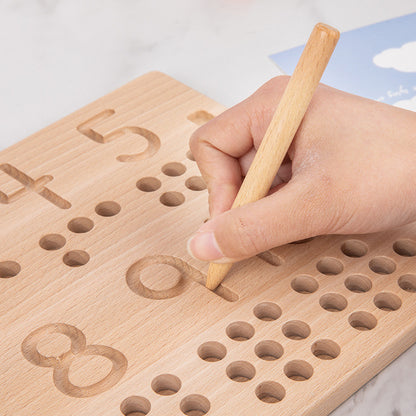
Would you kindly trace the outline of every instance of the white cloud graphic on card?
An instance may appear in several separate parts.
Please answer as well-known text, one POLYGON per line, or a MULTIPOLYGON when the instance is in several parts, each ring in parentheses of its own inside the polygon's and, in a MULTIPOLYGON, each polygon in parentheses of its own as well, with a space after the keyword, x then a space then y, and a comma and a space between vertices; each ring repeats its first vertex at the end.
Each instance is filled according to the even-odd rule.
POLYGON ((392 68, 398 71, 403 72, 416 72, 416 41, 406 43, 399 48, 393 48, 387 49, 376 55, 373 59, 373 63, 379 67, 384 68, 392 68))
POLYGON ((394 103, 394 106, 409 110, 416 111, 416 95, 410 99, 398 101, 399 102, 394 103))

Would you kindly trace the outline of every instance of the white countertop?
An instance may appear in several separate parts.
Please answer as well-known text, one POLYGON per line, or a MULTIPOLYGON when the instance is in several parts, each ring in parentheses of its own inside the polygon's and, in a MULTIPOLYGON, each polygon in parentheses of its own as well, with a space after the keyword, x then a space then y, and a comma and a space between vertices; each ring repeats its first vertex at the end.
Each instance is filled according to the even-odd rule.
MULTIPOLYGON (((348 1, 320 0, 311 1, 253 0, 100 0, 5 0, 0 3, 0 37, 2 57, 0 69, 0 110, 2 121, 0 125, 0 149, 7 147, 132 79, 150 70, 161 70, 227 106, 237 103, 279 72, 267 55, 304 43, 315 23, 322 20, 344 31, 416 11, 416 0, 352 0, 348 1)), ((416 414, 416 346, 405 353, 334 412, 332 416, 410 416, 416 414)))

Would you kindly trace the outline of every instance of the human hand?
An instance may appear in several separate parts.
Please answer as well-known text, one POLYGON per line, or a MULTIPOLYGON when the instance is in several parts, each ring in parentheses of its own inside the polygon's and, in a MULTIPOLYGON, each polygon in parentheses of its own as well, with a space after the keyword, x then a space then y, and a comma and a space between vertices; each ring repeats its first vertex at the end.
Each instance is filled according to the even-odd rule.
POLYGON ((323 234, 343 234, 375 232, 416 221, 416 113, 362 98, 322 85, 318 87, 268 196, 258 201, 230 210, 245 174, 264 135, 288 81, 288 77, 276 77, 268 82, 246 100, 225 112, 195 131, 190 140, 190 147, 208 187, 211 219, 203 225, 187 244, 191 254, 201 260, 219 262, 236 261, 293 241, 323 234))

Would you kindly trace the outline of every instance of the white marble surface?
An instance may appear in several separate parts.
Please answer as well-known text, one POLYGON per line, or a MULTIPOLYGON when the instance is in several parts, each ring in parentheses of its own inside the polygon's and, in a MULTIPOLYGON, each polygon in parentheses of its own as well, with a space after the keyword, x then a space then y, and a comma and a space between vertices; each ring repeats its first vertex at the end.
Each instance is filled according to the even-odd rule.
MULTIPOLYGON (((0 84, 0 149, 10 145, 137 76, 153 69, 161 70, 228 106, 240 101, 277 73, 277 68, 267 59, 268 54, 303 44, 316 21, 324 21, 342 30, 346 30, 416 11, 415 0, 351 0, 347 1, 319 0, 312 1, 250 0, 65 0, 0 0, 0 43, 1 47, 0 84)), ((416 416, 416 347, 413 347, 334 412, 332 416, 416 416)))

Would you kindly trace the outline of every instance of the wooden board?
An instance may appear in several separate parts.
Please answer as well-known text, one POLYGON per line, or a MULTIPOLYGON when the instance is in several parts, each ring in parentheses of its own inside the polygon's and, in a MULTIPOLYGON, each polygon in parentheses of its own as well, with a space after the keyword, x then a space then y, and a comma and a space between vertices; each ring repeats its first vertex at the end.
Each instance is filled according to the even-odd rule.
POLYGON ((278 248, 235 266, 215 294, 204 287, 207 265, 191 258, 186 251, 186 241, 207 217, 207 192, 186 143, 195 127, 223 111, 223 107, 165 75, 151 72, 7 149, 0 155, 0 354, 0 415, 123 416, 156 415, 326 415, 413 343, 416 339, 415 225, 380 234, 363 236, 324 236, 278 248))

